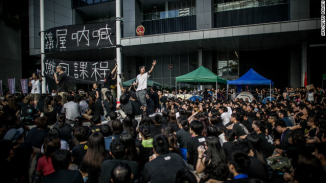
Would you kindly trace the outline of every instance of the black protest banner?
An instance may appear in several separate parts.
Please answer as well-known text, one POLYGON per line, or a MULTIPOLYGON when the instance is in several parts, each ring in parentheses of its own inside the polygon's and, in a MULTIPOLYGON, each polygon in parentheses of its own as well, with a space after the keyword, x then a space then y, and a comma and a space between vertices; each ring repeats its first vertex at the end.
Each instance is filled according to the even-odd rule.
POLYGON ((60 52, 73 51, 87 49, 94 49, 106 47, 114 47, 116 43, 116 39, 115 32, 116 30, 115 21, 109 21, 107 22, 98 23, 94 24, 90 24, 72 25, 56 27, 45 31, 44 44, 45 53, 56 52, 60 52))
POLYGON ((54 74, 56 71, 56 66, 62 66, 64 71, 65 71, 69 78, 70 82, 81 83, 93 83, 104 84, 106 75, 114 69, 116 62, 116 60, 101 61, 96 62, 80 61, 67 61, 49 58, 46 57, 44 60, 44 64, 45 68, 44 73, 45 76, 50 79, 54 79, 54 74))

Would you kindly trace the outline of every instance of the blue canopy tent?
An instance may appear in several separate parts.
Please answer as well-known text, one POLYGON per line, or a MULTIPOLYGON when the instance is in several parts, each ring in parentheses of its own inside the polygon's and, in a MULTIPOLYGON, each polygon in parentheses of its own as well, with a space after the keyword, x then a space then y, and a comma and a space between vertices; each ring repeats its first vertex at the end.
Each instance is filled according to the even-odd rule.
POLYGON ((228 80, 227 83, 227 90, 228 92, 229 85, 270 85, 270 98, 271 96, 271 87, 274 83, 269 79, 267 79, 261 75, 251 68, 250 70, 238 79, 236 80, 228 80))

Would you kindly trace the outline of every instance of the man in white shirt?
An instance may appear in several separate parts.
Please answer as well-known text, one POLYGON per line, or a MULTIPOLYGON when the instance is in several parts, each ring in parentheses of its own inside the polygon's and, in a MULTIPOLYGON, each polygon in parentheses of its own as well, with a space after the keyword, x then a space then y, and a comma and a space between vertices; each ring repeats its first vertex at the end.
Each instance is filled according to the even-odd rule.
POLYGON ((141 103, 143 111, 146 111, 147 103, 146 103, 147 85, 147 81, 150 76, 149 74, 151 74, 153 70, 155 65, 156 65, 156 60, 154 60, 151 67, 150 71, 149 71, 145 73, 145 66, 143 66, 139 67, 140 73, 137 77, 136 82, 132 85, 138 85, 136 92, 137 97, 138 99, 141 103))
POLYGON ((231 118, 231 117, 227 111, 227 108, 223 107, 220 107, 219 109, 219 113, 222 115, 220 116, 222 120, 224 126, 228 124, 229 122, 230 124, 231 118))
POLYGON ((29 78, 29 87, 32 87, 31 92, 31 96, 34 101, 34 105, 36 106, 38 101, 39 101, 41 93, 41 88, 42 76, 41 78, 40 73, 38 77, 36 73, 33 73, 31 78, 29 78))

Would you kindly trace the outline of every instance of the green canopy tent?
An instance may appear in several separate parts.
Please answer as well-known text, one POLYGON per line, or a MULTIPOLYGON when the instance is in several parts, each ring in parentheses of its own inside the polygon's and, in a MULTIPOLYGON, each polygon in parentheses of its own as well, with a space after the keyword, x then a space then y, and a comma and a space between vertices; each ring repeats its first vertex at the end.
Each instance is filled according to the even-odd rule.
POLYGON ((176 82, 189 83, 187 84, 199 83, 203 85, 204 84, 209 84, 216 83, 216 88, 217 86, 217 84, 220 83, 227 84, 227 80, 218 76, 205 67, 202 66, 197 69, 191 72, 181 76, 177 77, 176 78, 176 82))
MULTIPOLYGON (((154 86, 162 87, 162 84, 155 82, 149 79, 147 81, 147 85, 149 86, 156 85, 154 86)), ((137 81, 136 80, 136 78, 129 80, 124 82, 122 85, 125 86, 131 86, 133 82, 137 81)))

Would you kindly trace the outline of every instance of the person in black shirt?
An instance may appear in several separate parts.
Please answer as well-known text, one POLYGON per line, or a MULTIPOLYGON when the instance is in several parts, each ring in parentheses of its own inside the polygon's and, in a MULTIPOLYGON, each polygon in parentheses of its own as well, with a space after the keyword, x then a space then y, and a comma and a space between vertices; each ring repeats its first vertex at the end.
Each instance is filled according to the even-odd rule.
POLYGON ((254 131, 252 127, 252 120, 250 123, 249 118, 251 117, 248 117, 248 114, 246 114, 243 116, 243 120, 241 122, 247 129, 249 132, 253 132, 254 131))
POLYGON ((104 101, 106 98, 106 94, 104 94, 108 91, 110 91, 110 86, 113 84, 112 81, 113 80, 116 78, 116 75, 113 77, 115 70, 116 72, 117 66, 116 64, 114 68, 110 73, 109 71, 105 77, 105 81, 101 91, 103 98, 104 101))
POLYGON ((110 113, 115 111, 116 109, 116 99, 112 98, 114 97, 112 96, 110 91, 106 91, 105 95, 106 97, 104 98, 106 98, 103 102, 104 107, 106 111, 105 119, 106 118, 108 118, 110 113))
POLYGON ((290 136, 292 132, 292 131, 287 128, 285 122, 281 120, 280 120, 277 122, 276 129, 281 135, 280 142, 276 149, 275 150, 278 154, 282 155, 282 151, 287 149, 290 146, 289 141, 290 136))
POLYGON ((86 131, 84 127, 79 127, 75 130, 74 135, 74 137, 77 139, 79 144, 72 149, 72 156, 73 160, 72 163, 76 164, 79 168, 82 161, 82 160, 86 153, 88 148, 87 141, 88 137, 86 133, 86 131))
POLYGON ((309 138, 311 137, 315 137, 316 135, 316 131, 318 124, 317 118, 315 117, 309 117, 307 123, 307 125, 309 128, 308 134, 305 136, 309 138))
POLYGON ((62 99, 63 104, 66 103, 66 98, 68 94, 68 78, 67 74, 63 71, 63 67, 60 65, 56 67, 56 72, 58 72, 54 74, 55 81, 57 85, 57 89, 58 95, 59 95, 63 98, 62 99))
POLYGON ((223 148, 225 151, 228 157, 230 157, 232 153, 232 150, 235 145, 233 142, 235 139, 235 132, 230 130, 226 130, 225 133, 225 140, 228 141, 223 143, 223 148))
POLYGON ((177 140, 179 144, 179 146, 182 156, 184 160, 187 160, 187 145, 188 143, 191 139, 191 135, 189 131, 189 126, 190 126, 188 121, 187 118, 183 118, 179 120, 178 124, 180 129, 177 133, 177 140))
POLYGON ((110 172, 114 169, 115 165, 120 163, 122 162, 127 164, 130 166, 133 176, 132 181, 137 180, 138 176, 138 166, 137 162, 124 159, 126 152, 126 148, 124 144, 120 138, 117 138, 113 139, 110 145, 110 155, 114 158, 111 160, 107 160, 102 163, 100 177, 99 175, 98 182, 101 183, 110 183, 112 178, 110 172))
POLYGON ((161 104, 160 107, 162 107, 166 108, 167 96, 164 96, 161 90, 159 90, 158 93, 160 104, 161 104))
POLYGON ((121 162, 117 164, 116 164, 111 172, 111 181, 115 183, 130 183, 132 180, 134 176, 132 173, 132 171, 129 165, 125 163, 121 162))
POLYGON ((90 97, 90 101, 89 104, 90 108, 87 112, 87 115, 84 114, 83 117, 87 119, 89 119, 94 115, 99 115, 103 121, 104 120, 105 120, 104 116, 104 112, 101 100, 100 98, 96 98, 95 95, 95 93, 91 93, 89 99, 90 97))
POLYGON ((244 152, 237 150, 236 152, 235 150, 229 158, 229 165, 228 163, 229 170, 234 177, 234 179, 225 181, 224 183, 230 183, 245 182, 249 182, 248 178, 248 174, 246 174, 246 172, 250 166, 250 159, 244 152))
POLYGON ((259 139, 258 143, 261 150, 265 158, 265 159, 272 155, 274 151, 275 147, 273 140, 270 135, 269 135, 265 132, 266 128, 266 123, 259 120, 255 120, 257 121, 254 121, 253 125, 252 125, 254 130, 257 135, 257 136, 259 139))
POLYGON ((153 120, 154 124, 151 124, 150 128, 151 138, 154 138, 156 135, 161 134, 162 127, 161 122, 162 124, 162 119, 161 115, 157 114, 155 115, 153 120))
POLYGON ((42 145, 44 140, 48 135, 47 121, 47 117, 40 117, 36 122, 36 127, 31 129, 28 134, 27 137, 27 141, 29 141, 33 147, 37 148, 41 148, 42 145))
POLYGON ((198 150, 197 150, 200 145, 204 145, 206 140, 204 136, 202 135, 203 129, 203 123, 195 120, 191 122, 190 127, 190 132, 193 136, 193 138, 189 140, 188 144, 187 145, 187 155, 188 163, 193 165, 195 169, 197 163, 198 155, 198 150))
POLYGON ((134 92, 130 92, 131 100, 130 100, 132 107, 133 115, 136 116, 141 115, 141 104, 137 99, 136 93, 134 92))
POLYGON ((83 183, 84 181, 82 176, 80 172, 79 171, 69 170, 68 169, 71 159, 71 155, 69 151, 65 150, 58 150, 53 153, 53 154, 51 158, 52 160, 52 164, 55 171, 55 172, 44 177, 41 183, 83 183))
MULTIPOLYGON (((245 126, 241 123, 238 121, 240 121, 240 117, 239 114, 233 113, 231 116, 231 122, 234 124, 233 127, 232 131, 234 131, 236 136, 239 137, 247 135, 249 132, 245 126)), ((230 126, 226 128, 230 129, 232 128, 229 128, 233 126, 230 126)))
POLYGON ((150 96, 154 103, 154 109, 155 107, 154 111, 155 111, 160 108, 159 101, 159 97, 157 92, 157 88, 154 84, 151 88, 151 94, 150 96))
POLYGON ((102 125, 101 123, 102 121, 100 116, 98 115, 94 115, 90 120, 90 121, 92 125, 92 127, 90 127, 88 134, 88 138, 92 133, 99 132, 100 132, 101 125, 102 125))
POLYGON ((66 142, 70 142, 68 141, 71 140, 72 136, 71 137, 72 128, 70 124, 65 123, 65 116, 64 114, 60 114, 57 118, 58 120, 56 124, 55 124, 53 128, 55 128, 60 132, 61 138, 62 139, 66 141, 66 142))
POLYGON ((168 141, 166 137, 162 135, 156 135, 153 141, 154 151, 154 155, 151 157, 149 162, 145 165, 142 178, 141 181, 143 183, 149 183, 147 182, 156 183, 161 183, 174 182, 175 178, 175 174, 181 169, 186 167, 184 162, 181 156, 175 153, 169 153, 169 146, 168 141))
POLYGON ((45 98, 44 105, 44 109, 43 113, 44 111, 44 116, 48 117, 47 121, 48 125, 52 125, 56 122, 57 118, 57 116, 60 111, 57 111, 57 107, 56 109, 53 105, 53 98, 52 96, 48 96, 45 98))
POLYGON ((98 98, 101 102, 102 99, 101 92, 99 88, 98 89, 98 84, 96 83, 93 84, 93 89, 96 94, 95 96, 97 100, 98 98))
POLYGON ((153 114, 155 112, 155 108, 153 100, 151 99, 149 93, 147 93, 146 96, 146 104, 147 102, 146 112, 149 114, 153 114))

